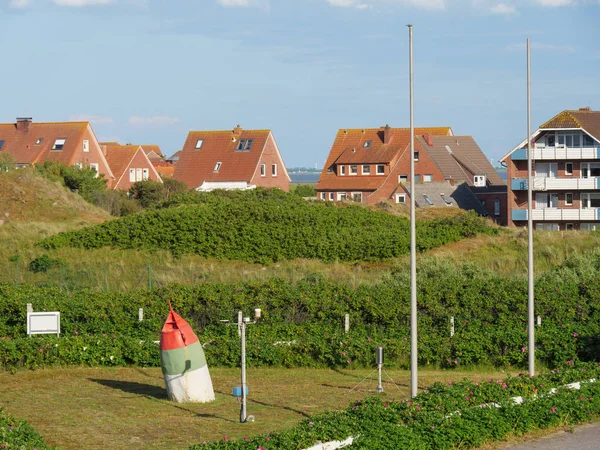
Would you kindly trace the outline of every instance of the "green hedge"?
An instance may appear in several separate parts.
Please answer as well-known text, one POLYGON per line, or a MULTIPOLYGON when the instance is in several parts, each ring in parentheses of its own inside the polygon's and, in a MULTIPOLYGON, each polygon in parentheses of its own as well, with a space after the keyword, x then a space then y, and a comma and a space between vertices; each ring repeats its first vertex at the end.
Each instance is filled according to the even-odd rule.
POLYGON ((50 450, 54 448, 47 446, 41 436, 29 425, 24 421, 16 418, 4 412, 0 406, 0 448, 2 449, 45 450, 50 450))
MULTIPOLYGON (((212 366, 236 366, 239 360, 239 340, 235 326, 221 325, 221 319, 235 320, 238 309, 249 315, 254 308, 262 308, 264 318, 248 330, 248 359, 252 366, 319 367, 372 367, 375 346, 382 345, 386 350, 386 362, 389 366, 408 367, 409 337, 409 278, 404 270, 390 274, 374 285, 359 285, 356 289, 315 275, 294 283, 278 279, 260 283, 217 284, 208 283, 192 287, 173 285, 155 290, 117 294, 85 291, 64 292, 58 289, 0 284, 0 337, 0 354, 4 367, 31 367, 50 364, 98 364, 53 354, 51 359, 43 359, 37 348, 31 347, 32 356, 25 349, 20 359, 6 356, 16 344, 28 347, 26 335, 26 303, 32 303, 35 310, 61 310, 62 341, 89 347, 87 340, 114 336, 115 345, 124 349, 132 342, 157 340, 168 310, 168 299, 198 333, 212 366), (350 334, 343 334, 343 316, 350 313, 350 334), (144 307, 144 322, 138 322, 138 310, 144 307)), ((528 335, 526 281, 501 278, 471 266, 457 267, 425 259, 418 272, 419 364, 449 367, 487 364, 501 367, 526 364, 528 335), (450 337, 450 316, 455 316, 455 335, 450 337)), ((537 358, 550 367, 570 359, 593 360, 599 356, 600 316, 600 257, 597 252, 567 261, 564 267, 544 275, 536 281, 536 315, 542 316, 542 325, 536 328, 537 358)), ((135 353, 120 360, 120 364, 158 364, 157 353, 146 356, 135 353)))
MULTIPOLYGON (((409 223, 407 219, 357 206, 338 206, 329 202, 307 202, 293 195, 281 192, 263 190, 246 194, 217 195, 185 194, 177 197, 183 204, 177 207, 148 211, 79 230, 57 234, 40 242, 44 249, 68 247, 97 248, 108 246, 121 249, 168 250, 174 255, 197 254, 207 257, 248 261, 267 264, 277 261, 301 258, 318 259, 326 261, 376 261, 400 256, 409 253, 409 223)), ((472 213, 466 213, 455 217, 418 222, 418 251, 440 246, 482 233, 497 234, 499 229, 490 227, 485 220, 472 213)))
POLYGON ((356 438, 351 448, 371 449, 375 450, 408 448, 422 450, 478 447, 486 443, 505 439, 511 435, 521 435, 533 430, 562 425, 572 425, 591 420, 600 414, 600 382, 582 383, 580 391, 564 387, 570 381, 596 379, 600 376, 597 364, 574 367, 570 365, 547 375, 531 378, 524 376, 478 383, 466 381, 444 385, 438 383, 409 401, 385 401, 379 398, 369 398, 355 403, 344 411, 323 413, 305 420, 292 429, 232 441, 226 435, 220 442, 192 445, 191 450, 216 449, 256 450, 306 448, 320 441, 343 440, 351 436, 356 438), (520 395, 524 402, 518 406, 511 399, 520 395), (553 394, 551 388, 557 389, 553 394))

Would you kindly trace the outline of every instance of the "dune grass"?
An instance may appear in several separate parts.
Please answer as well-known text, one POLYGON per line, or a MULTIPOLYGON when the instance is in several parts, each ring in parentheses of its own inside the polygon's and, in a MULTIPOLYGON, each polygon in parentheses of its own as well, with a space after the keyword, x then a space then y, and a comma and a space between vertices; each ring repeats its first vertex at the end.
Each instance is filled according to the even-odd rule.
MULTIPOLYGON (((176 404, 168 401, 160 368, 72 368, 68 369, 48 369, 10 374, 0 372, 0 383, 3 387, 1 403, 7 412, 25 420, 44 437, 47 444, 57 446, 62 450, 89 449, 179 449, 207 440, 218 440, 226 436, 235 438, 289 428, 300 420, 322 411, 344 409, 352 401, 377 394, 391 399, 409 398, 409 372, 391 370, 384 374, 384 393, 376 394, 377 374, 370 370, 248 369, 249 386, 248 413, 255 416, 255 423, 239 424, 239 403, 231 395, 232 387, 239 384, 239 369, 210 368, 217 401, 209 404, 176 404)), ((468 378, 474 380, 506 377, 506 373, 492 369, 477 371, 442 371, 424 370, 420 372, 420 386, 425 387, 436 381, 446 382, 468 378)))

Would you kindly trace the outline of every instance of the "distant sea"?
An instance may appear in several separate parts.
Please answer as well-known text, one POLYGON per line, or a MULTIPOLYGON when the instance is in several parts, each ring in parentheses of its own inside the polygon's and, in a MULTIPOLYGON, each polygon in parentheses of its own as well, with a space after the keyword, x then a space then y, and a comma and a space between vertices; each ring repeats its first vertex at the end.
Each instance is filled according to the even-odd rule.
MULTIPOLYGON (((313 184, 317 183, 320 175, 320 173, 314 173, 290 173, 292 183, 313 184)), ((503 181, 507 180, 507 171, 498 171, 498 174, 503 181)))

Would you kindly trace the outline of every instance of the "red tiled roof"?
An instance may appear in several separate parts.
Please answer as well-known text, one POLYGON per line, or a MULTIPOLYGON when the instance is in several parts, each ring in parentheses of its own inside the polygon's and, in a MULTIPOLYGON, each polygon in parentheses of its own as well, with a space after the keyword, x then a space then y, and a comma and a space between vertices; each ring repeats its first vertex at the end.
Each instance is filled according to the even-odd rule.
POLYGON ((107 162, 111 169, 116 180, 120 180, 125 170, 136 153, 141 147, 137 145, 121 145, 117 143, 101 143, 101 148, 103 148, 107 162))
POLYGON ((85 122, 55 122, 41 123, 31 122, 27 131, 18 129, 15 123, 0 124, 0 141, 5 141, 0 151, 10 154, 18 164, 42 163, 48 160, 55 161, 68 165, 72 165, 72 159, 89 123, 85 122), (62 150, 51 150, 57 139, 66 139, 62 150))
POLYGON ((567 110, 563 111, 539 127, 543 129, 548 128, 581 128, 591 134, 595 139, 600 140, 600 111, 594 111, 587 108, 583 108, 579 110, 567 110))
POLYGON ((166 161, 152 161, 152 163, 154 167, 159 174, 164 177, 173 177, 175 170, 175 166, 172 164, 166 161))
MULTIPOLYGON (((410 142, 410 128, 390 128, 390 134, 391 138, 387 144, 384 143, 384 127, 367 129, 339 129, 318 182, 315 188, 319 190, 344 189, 347 184, 355 189, 374 190, 378 189, 387 177, 374 175, 357 177, 355 181, 348 181, 348 175, 342 177, 328 171, 335 164, 390 164, 396 156, 405 151, 410 142), (369 146, 365 148, 365 141, 371 141, 369 146)), ((415 136, 428 133, 441 136, 452 135, 451 127, 433 127, 431 128, 415 128, 415 136)))
POLYGON ((222 182, 241 181, 250 182, 256 170, 260 157, 271 132, 267 130, 243 130, 237 127, 235 130, 219 131, 191 131, 188 135, 175 168, 174 178, 184 182, 192 189, 201 185, 204 181, 213 182, 222 182), (241 139, 254 139, 250 151, 236 151, 241 139), (203 140, 201 149, 194 149, 199 139, 203 140), (221 163, 219 171, 214 170, 218 162, 221 163))
POLYGON ((155 152, 158 156, 163 156, 159 145, 151 144, 140 144, 147 156, 150 152, 155 152))

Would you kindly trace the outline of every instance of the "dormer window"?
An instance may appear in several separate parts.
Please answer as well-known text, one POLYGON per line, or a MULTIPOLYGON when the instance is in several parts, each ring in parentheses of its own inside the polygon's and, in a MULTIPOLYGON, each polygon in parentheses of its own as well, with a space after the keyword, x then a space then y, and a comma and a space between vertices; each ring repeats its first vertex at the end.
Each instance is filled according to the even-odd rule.
POLYGON ((220 170, 222 163, 223 162, 217 162, 214 168, 214 172, 218 172, 220 170))
POLYGON ((35 143, 36 146, 40 145, 42 143, 43 139, 42 137, 41 137, 37 139, 35 143))
POLYGON ((240 139, 239 143, 236 149, 236 151, 250 151, 251 148, 253 143, 253 139, 240 139))
POLYGON ((377 164, 379 165, 376 165, 376 174, 379 175, 384 175, 385 173, 385 165, 381 164, 377 164))
POLYGON ((357 175, 358 173, 358 165, 349 165, 350 169, 349 171, 350 175, 357 175))
POLYGON ((372 144, 372 140, 366 140, 363 145, 363 148, 370 148, 372 144))
POLYGON ((202 148, 203 142, 205 140, 201 139, 198 139, 194 148, 197 150, 202 148))
POLYGON ((54 144, 52 148, 52 150, 63 150, 64 144, 65 146, 66 139, 60 138, 58 139, 56 139, 54 144))
POLYGON ((485 187, 486 185, 486 176, 484 175, 475 175, 474 178, 474 186, 477 187, 485 187))

